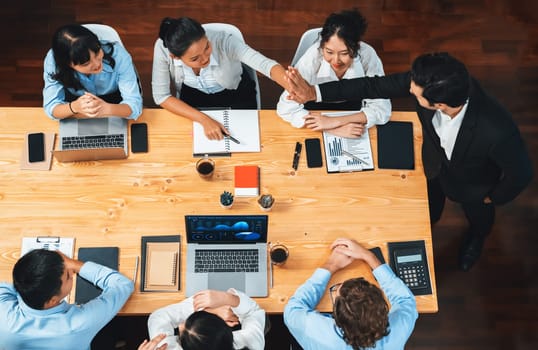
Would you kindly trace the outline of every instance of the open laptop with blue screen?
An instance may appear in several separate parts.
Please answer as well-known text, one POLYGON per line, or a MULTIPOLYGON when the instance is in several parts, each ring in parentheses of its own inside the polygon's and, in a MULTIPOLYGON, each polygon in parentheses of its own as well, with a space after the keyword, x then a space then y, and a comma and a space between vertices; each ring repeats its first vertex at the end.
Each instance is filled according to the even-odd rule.
POLYGON ((106 118, 97 118, 81 119, 69 118, 60 120, 59 131, 59 149, 54 152, 55 157, 61 162, 85 161, 94 160, 119 159, 127 158, 128 154, 128 146, 127 142, 128 132, 128 123, 126 119, 117 117, 108 117, 106 118))
POLYGON ((267 272, 267 237, 268 215, 185 215, 187 245, 186 282, 186 296, 191 296, 197 292, 206 289, 225 290, 232 288, 242 291, 252 297, 264 297, 268 295, 267 272))

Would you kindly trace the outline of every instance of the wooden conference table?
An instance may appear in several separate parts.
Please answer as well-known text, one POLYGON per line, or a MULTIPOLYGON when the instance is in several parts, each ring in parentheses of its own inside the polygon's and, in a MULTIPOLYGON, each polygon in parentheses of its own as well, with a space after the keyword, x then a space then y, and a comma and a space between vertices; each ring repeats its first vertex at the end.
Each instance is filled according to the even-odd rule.
MULTIPOLYGON (((46 117, 42 108, 0 108, 0 249, 0 281, 11 281, 12 267, 19 257, 22 237, 49 236, 75 237, 75 257, 79 247, 116 246, 120 248, 120 272, 133 277, 136 257, 141 255, 141 235, 181 235, 181 290, 177 292, 139 292, 140 280, 138 276, 134 293, 121 311, 122 315, 151 313, 155 309, 184 299, 185 273, 185 214, 266 214, 257 207, 256 198, 236 198, 232 210, 223 209, 219 204, 219 195, 224 190, 233 191, 233 167, 242 164, 257 164, 261 170, 261 193, 272 193, 277 201, 269 214, 269 241, 286 244, 291 254, 284 266, 274 268, 274 285, 267 298, 255 299, 269 313, 281 313, 292 293, 328 258, 330 242, 339 237, 351 237, 368 247, 380 246, 387 261, 387 241, 425 240, 432 284, 433 295, 416 296, 418 312, 437 312, 438 308, 426 185, 420 153, 422 134, 416 114, 411 112, 393 112, 392 120, 413 121, 415 145, 415 171, 377 169, 376 127, 369 129, 376 167, 374 171, 334 174, 328 174, 325 168, 307 168, 304 146, 297 172, 291 168, 295 143, 310 137, 322 137, 319 132, 293 128, 270 110, 260 110, 261 153, 237 153, 225 158, 215 158, 216 168, 213 178, 208 181, 197 176, 192 150, 192 123, 161 109, 145 109, 138 122, 147 122, 149 133, 149 153, 130 154, 129 159, 72 163, 59 163, 54 160, 50 171, 19 170, 25 132, 58 132, 58 123, 46 117)), ((359 275, 375 281, 366 263, 358 261, 332 276, 331 284, 359 275)), ((326 294, 318 307, 322 312, 333 309, 326 294)))

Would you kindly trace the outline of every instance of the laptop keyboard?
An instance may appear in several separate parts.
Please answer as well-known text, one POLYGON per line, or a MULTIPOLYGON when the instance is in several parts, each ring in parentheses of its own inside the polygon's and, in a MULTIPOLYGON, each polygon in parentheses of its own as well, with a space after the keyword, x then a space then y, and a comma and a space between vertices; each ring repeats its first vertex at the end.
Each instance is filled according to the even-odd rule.
POLYGON ((78 136, 68 137, 62 137, 62 149, 65 150, 88 149, 107 148, 123 148, 125 144, 124 134, 111 134, 107 135, 78 136))
POLYGON ((258 272, 259 268, 258 253, 258 249, 250 249, 246 250, 195 250, 195 260, 194 269, 197 273, 220 272, 258 272))

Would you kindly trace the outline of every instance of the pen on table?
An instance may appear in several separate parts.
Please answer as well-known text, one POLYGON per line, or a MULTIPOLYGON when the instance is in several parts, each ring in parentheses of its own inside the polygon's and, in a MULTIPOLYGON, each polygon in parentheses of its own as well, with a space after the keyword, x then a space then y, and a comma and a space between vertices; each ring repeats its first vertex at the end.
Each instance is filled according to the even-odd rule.
POLYGON ((301 152, 302 148, 302 144, 300 142, 296 142, 295 150, 294 153, 292 166, 294 170, 297 170, 301 152))
POLYGON ((361 159, 355 155, 345 150, 341 150, 341 153, 347 156, 368 166, 368 163, 361 159))
POLYGON ((273 265, 272 261, 269 262, 270 266, 270 287, 272 290, 273 286, 273 265))
POLYGON ((135 263, 134 273, 133 278, 133 283, 136 284, 137 275, 138 271, 139 261, 139 256, 136 256, 135 263))

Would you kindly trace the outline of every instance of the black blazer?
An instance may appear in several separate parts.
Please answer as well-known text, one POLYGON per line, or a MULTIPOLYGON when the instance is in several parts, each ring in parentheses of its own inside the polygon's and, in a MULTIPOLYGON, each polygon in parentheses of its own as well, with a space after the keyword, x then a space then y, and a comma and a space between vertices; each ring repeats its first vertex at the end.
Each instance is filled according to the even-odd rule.
MULTIPOLYGON (((422 155, 425 174, 428 179, 438 178, 447 196, 457 202, 481 201, 488 195, 495 204, 503 204, 515 198, 530 182, 533 176, 532 165, 527 149, 518 129, 508 111, 484 91, 476 80, 472 79, 468 106, 458 134, 450 161, 446 157, 432 123, 435 111, 421 107, 417 101, 416 110, 422 125, 423 135, 422 155)), ((319 85, 323 102, 345 99, 382 98, 394 98, 410 96, 410 71, 379 77, 368 77, 336 81, 319 85)))

